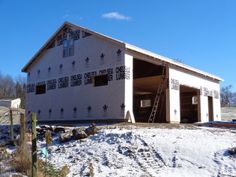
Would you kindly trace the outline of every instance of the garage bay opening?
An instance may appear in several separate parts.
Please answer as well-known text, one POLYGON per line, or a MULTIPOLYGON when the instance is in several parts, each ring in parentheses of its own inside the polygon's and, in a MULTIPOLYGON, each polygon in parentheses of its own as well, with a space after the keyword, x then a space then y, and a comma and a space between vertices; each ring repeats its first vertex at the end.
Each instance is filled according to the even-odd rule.
POLYGON ((166 89, 167 85, 166 78, 166 68, 163 66, 154 64, 144 61, 138 59, 134 59, 134 67, 133 72, 134 76, 133 85, 133 109, 134 115, 136 122, 166 122, 166 89))
POLYGON ((200 102, 199 104, 200 96, 200 90, 193 88, 185 86, 180 86, 180 98, 181 116, 181 123, 190 123, 199 122, 200 120, 200 102))

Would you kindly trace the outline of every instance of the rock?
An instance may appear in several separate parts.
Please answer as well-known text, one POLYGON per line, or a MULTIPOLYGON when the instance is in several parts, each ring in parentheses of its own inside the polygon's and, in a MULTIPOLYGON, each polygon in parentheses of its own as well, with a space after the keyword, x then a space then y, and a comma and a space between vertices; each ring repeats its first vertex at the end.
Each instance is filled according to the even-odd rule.
POLYGON ((54 130, 54 132, 59 133, 57 132, 61 132, 65 133, 65 128, 61 127, 55 127, 54 130))
POLYGON ((93 135, 97 133, 98 131, 97 126, 96 128, 95 124, 90 125, 86 130, 85 128, 85 132, 89 137, 89 135, 93 135))
POLYGON ((71 154, 69 157, 68 155, 68 159, 72 159, 73 157, 71 154))
POLYGON ((59 136, 59 142, 62 143, 70 141, 72 138, 71 134, 69 133, 61 133, 59 136))
POLYGON ((53 128, 51 126, 47 125, 40 125, 40 127, 39 125, 40 129, 53 131, 53 128))
POLYGON ((88 137, 89 136, 85 133, 86 132, 79 129, 74 129, 72 130, 73 138, 76 140, 83 139, 88 137))
POLYGON ((60 152, 61 149, 60 148, 56 148, 54 151, 56 152, 60 152))
POLYGON ((231 155, 236 155, 236 147, 228 149, 228 153, 231 155))

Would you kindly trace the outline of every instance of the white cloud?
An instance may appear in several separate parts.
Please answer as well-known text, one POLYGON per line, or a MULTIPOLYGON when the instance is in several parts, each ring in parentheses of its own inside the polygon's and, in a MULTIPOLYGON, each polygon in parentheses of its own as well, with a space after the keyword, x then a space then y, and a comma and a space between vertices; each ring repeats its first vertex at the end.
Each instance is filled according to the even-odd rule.
POLYGON ((67 19, 71 16, 69 14, 65 14, 61 17, 64 19, 67 19))
POLYGON ((119 20, 131 20, 131 17, 126 16, 117 12, 110 12, 108 13, 102 14, 102 18, 112 19, 119 20))

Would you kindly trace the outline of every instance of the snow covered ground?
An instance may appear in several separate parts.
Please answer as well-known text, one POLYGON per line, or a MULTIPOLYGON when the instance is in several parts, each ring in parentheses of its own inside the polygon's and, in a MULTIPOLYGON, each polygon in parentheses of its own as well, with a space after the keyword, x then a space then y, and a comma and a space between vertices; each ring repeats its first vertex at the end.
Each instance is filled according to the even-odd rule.
MULTIPOLYGON (((102 128, 99 133, 81 141, 72 141, 63 144, 59 144, 56 138, 50 148, 52 152, 48 160, 57 167, 60 168, 66 165, 70 168, 70 174, 67 176, 85 176, 106 177, 143 177, 147 176, 168 177, 221 177, 225 176, 230 177, 236 176, 236 156, 231 156, 227 153, 227 149, 231 147, 236 147, 236 130, 198 127, 192 128, 154 128, 130 126, 119 127, 102 128)), ((45 145, 41 141, 40 146, 45 145)))
POLYGON ((222 120, 227 121, 232 121, 232 119, 236 119, 236 107, 222 107, 221 110, 222 114, 221 112, 222 120))

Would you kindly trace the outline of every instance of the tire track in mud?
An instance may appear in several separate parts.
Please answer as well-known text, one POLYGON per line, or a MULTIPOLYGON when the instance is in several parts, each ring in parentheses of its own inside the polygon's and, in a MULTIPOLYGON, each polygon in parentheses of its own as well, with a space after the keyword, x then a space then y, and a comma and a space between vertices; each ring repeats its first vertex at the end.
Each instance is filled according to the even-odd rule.
POLYGON ((136 152, 134 159, 136 162, 145 173, 150 176, 155 176, 159 173, 160 169, 166 166, 166 164, 160 153, 154 149, 154 148, 146 143, 145 140, 141 139, 138 135, 137 140, 141 141, 142 147, 143 148, 139 148, 136 152))
POLYGON ((218 167, 217 172, 217 177, 235 177, 236 175, 236 174, 232 174, 234 170, 233 169, 231 166, 224 165, 220 162, 220 158, 218 158, 222 156, 218 154, 220 153, 219 152, 215 152, 217 153, 214 153, 214 157, 213 161, 217 164, 218 167))

